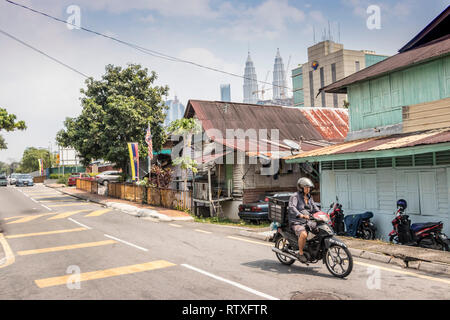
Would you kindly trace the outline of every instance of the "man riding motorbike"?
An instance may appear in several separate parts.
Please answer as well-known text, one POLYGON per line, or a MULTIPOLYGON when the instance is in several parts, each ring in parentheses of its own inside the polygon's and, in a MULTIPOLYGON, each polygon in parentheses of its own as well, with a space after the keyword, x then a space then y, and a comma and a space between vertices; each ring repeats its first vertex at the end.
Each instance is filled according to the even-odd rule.
POLYGON ((309 221, 310 217, 310 214, 320 211, 311 196, 310 192, 314 187, 314 185, 310 179, 303 177, 298 180, 297 187, 298 192, 290 197, 288 208, 289 216, 289 226, 295 233, 298 238, 298 244, 299 248, 298 259, 302 262, 307 262, 307 258, 304 256, 303 249, 305 245, 308 234, 306 230, 307 225, 311 231, 316 227, 315 222, 309 221))

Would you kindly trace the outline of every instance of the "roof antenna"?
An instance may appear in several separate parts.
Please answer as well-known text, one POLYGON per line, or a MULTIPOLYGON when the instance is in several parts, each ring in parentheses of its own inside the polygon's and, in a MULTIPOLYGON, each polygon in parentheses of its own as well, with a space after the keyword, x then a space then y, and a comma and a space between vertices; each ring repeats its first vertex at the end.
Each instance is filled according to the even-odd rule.
POLYGON ((338 41, 340 44, 340 22, 338 22, 338 41))
POLYGON ((315 31, 315 27, 313 24, 313 41, 315 45, 316 43, 315 31))

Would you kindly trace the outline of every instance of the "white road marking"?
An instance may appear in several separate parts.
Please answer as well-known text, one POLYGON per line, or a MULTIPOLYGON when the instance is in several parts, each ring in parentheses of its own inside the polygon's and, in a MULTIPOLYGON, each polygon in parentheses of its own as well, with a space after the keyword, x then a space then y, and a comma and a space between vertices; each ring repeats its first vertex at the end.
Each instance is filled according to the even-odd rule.
POLYGON ((24 192, 18 188, 16 188, 17 190, 30 199, 36 203, 51 211, 53 210, 48 207, 40 203, 32 198, 24 192))
POLYGON ((123 243, 136 248, 146 252, 148 252, 148 249, 141 247, 131 243, 117 238, 106 234, 104 234, 104 236, 112 239, 123 243))
POLYGON ((168 224, 171 226, 181 228, 182 226, 174 224, 168 224))
POLYGON ((92 229, 92 228, 81 223, 71 218, 69 218, 67 219, 79 225, 88 229, 92 229))
POLYGON ((195 231, 204 233, 209 234, 213 233, 211 232, 198 229, 195 229, 195 231))
POLYGON ((194 271, 198 272, 215 279, 229 284, 234 286, 251 293, 267 299, 270 300, 281 300, 279 299, 271 296, 258 291, 233 281, 229 280, 226 279, 219 276, 214 275, 210 273, 197 268, 189 265, 187 264, 181 264, 181 266, 185 267, 194 271))

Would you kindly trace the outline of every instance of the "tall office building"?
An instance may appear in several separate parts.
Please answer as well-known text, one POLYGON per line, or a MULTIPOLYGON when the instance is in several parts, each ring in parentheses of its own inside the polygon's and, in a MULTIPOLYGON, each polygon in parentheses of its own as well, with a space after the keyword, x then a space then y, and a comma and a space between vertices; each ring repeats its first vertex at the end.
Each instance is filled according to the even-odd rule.
POLYGON ((273 100, 281 99, 285 99, 286 97, 286 82, 284 66, 280 53, 279 49, 277 49, 277 53, 275 59, 274 67, 273 72, 273 100))
POLYGON ((343 107, 347 98, 347 94, 328 93, 322 92, 318 95, 319 89, 325 86, 337 81, 387 58, 385 55, 379 55, 372 51, 362 50, 352 50, 344 49, 344 46, 331 40, 325 40, 314 45, 308 48, 308 62, 300 65, 296 68, 292 70, 292 79, 294 98, 294 106, 303 107, 343 107))
POLYGON ((166 118, 164 122, 165 126, 169 125, 172 121, 183 118, 185 110, 185 106, 177 99, 177 96, 175 96, 174 100, 169 100, 165 102, 165 105, 169 107, 166 111, 166 118))
POLYGON ((246 63, 244 75, 244 82, 243 89, 244 97, 243 102, 246 103, 256 104, 259 99, 258 89, 257 78, 254 65, 249 52, 248 57, 246 63))
POLYGON ((223 84, 220 86, 221 96, 221 101, 226 102, 231 102, 231 93, 230 84, 223 84))

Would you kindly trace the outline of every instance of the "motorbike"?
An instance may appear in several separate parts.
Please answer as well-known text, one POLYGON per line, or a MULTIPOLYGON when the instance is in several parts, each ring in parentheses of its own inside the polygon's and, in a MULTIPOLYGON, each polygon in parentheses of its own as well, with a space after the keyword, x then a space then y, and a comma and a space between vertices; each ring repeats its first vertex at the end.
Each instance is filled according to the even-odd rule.
POLYGON ((331 221, 331 225, 333 229, 337 235, 345 235, 363 239, 368 240, 374 240, 377 228, 370 219, 374 216, 372 212, 366 212, 361 214, 349 215, 344 217, 344 213, 342 208, 342 204, 339 203, 338 197, 336 197, 336 202, 334 202, 330 205, 330 209, 327 213, 331 210, 330 217, 331 221))
POLYGON ((395 213, 395 217, 392 221, 393 229, 389 234, 389 241, 393 243, 412 246, 417 246, 425 248, 440 250, 449 251, 450 241, 448 237, 442 232, 443 224, 441 221, 437 222, 417 223, 411 224, 411 220, 409 219, 409 215, 405 214, 405 208, 400 206, 395 213))
MULTIPOLYGON (((311 230, 307 225, 308 236, 304 250, 304 255, 307 259, 306 265, 317 262, 322 260, 330 273, 334 276, 341 278, 345 278, 351 273, 353 266, 353 261, 352 256, 345 243, 334 237, 335 233, 329 224, 330 219, 328 214, 320 211, 312 215, 310 220, 316 222, 316 227, 311 230)), ((296 261, 301 261, 295 256, 298 251, 298 239, 294 232, 289 228, 288 224, 284 223, 279 226, 273 240, 276 244, 272 249, 281 263, 285 265, 291 265, 296 261)))

